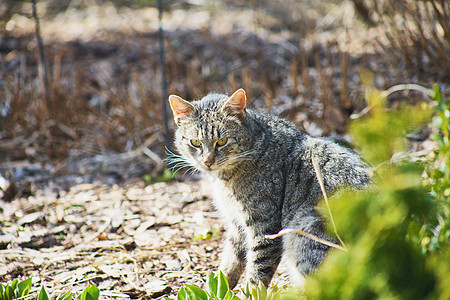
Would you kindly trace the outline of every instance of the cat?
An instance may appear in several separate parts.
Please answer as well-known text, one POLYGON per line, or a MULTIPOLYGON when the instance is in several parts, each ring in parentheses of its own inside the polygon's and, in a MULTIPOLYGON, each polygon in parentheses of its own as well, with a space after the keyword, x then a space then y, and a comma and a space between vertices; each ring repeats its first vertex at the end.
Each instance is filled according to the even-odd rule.
POLYGON ((278 233, 281 229, 290 228, 304 231, 323 239, 328 239, 322 219, 316 210, 316 204, 322 194, 312 163, 312 157, 316 157, 327 193, 343 187, 363 188, 369 182, 368 167, 356 153, 325 138, 313 137, 299 131, 289 122, 279 117, 247 108, 245 90, 239 89, 229 97, 222 94, 212 93, 197 101, 189 102, 176 95, 169 96, 169 101, 177 127, 174 144, 180 155, 174 155, 172 162, 178 166, 186 166, 208 174, 212 183, 213 201, 225 222, 225 239, 219 268, 225 275, 231 288, 235 287, 244 271, 250 284, 256 286, 260 281, 268 287, 283 255, 290 268, 290 276, 293 283, 301 283, 305 275, 314 271, 324 258, 330 247, 292 232, 276 239, 266 239, 265 235, 278 233))

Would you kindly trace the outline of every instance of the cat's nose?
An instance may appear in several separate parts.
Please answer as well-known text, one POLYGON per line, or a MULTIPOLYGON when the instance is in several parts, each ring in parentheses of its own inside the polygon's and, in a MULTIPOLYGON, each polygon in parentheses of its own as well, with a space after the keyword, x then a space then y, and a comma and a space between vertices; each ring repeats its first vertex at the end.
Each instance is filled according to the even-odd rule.
POLYGON ((214 164, 215 160, 215 158, 214 153, 212 153, 206 150, 203 157, 203 162, 209 169, 214 164))

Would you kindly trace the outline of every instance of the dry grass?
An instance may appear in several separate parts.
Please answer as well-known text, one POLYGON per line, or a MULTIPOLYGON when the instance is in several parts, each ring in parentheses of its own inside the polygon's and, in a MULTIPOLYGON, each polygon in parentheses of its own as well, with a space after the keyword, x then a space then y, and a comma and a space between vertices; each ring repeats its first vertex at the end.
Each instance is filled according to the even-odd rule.
MULTIPOLYGON (((98 40, 61 42, 44 35, 47 31, 43 29, 47 67, 39 69, 41 58, 33 33, 19 35, 9 30, 4 38, 14 44, 1 59, 2 88, 0 92, 2 113, 0 117, 1 161, 5 162, 26 159, 39 162, 51 161, 58 165, 64 165, 69 161, 100 154, 105 155, 127 152, 137 148, 150 138, 157 136, 148 146, 159 158, 164 156, 162 101, 158 42, 156 33, 132 33, 108 32, 105 38, 98 40), (48 70, 47 81, 43 80, 43 69, 48 70)), ((316 44, 305 45, 299 37, 273 43, 249 32, 236 32, 218 35, 198 30, 167 30, 165 34, 166 66, 169 93, 179 94, 188 99, 198 98, 212 91, 231 93, 236 88, 243 87, 247 91, 253 106, 267 109, 289 117, 308 130, 313 122, 320 123, 324 133, 344 132, 346 120, 350 112, 362 106, 359 97, 357 76, 349 78, 348 74, 358 73, 357 57, 352 59, 335 44, 320 45, 316 44)), ((160 167, 147 160, 153 165, 156 173, 160 171, 160 167)))
POLYGON ((176 291, 186 280, 200 285, 208 270, 217 267, 218 255, 215 250, 219 245, 219 238, 192 240, 196 236, 219 228, 218 220, 202 190, 189 184, 174 182, 147 186, 141 184, 122 187, 99 184, 73 185, 69 191, 55 193, 48 189, 38 190, 34 197, 21 198, 9 203, 3 203, 0 218, 9 221, 1 223, 0 248, 0 282, 5 283, 17 278, 22 279, 31 277, 42 284, 54 295, 69 290, 77 293, 85 287, 83 283, 89 280, 99 286, 103 299, 115 299, 120 298, 143 299, 156 298, 176 291))
POLYGON ((377 1, 366 1, 367 5, 372 12, 372 18, 375 22, 384 29, 386 41, 380 41, 380 45, 385 51, 387 58, 393 54, 396 59, 405 64, 409 71, 416 72, 422 80, 427 77, 437 81, 448 81, 450 73, 450 2, 443 0, 415 1, 416 0, 400 1, 389 0, 377 1))

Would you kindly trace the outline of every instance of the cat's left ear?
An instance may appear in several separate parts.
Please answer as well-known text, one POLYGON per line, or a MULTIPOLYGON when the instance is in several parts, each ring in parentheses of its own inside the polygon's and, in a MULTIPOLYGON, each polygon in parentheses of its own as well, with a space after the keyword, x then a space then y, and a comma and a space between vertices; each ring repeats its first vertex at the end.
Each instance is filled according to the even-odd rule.
POLYGON ((224 110, 231 114, 236 116, 240 118, 240 119, 244 119, 246 115, 246 94, 244 90, 245 89, 239 89, 230 96, 222 106, 222 110, 224 110))
POLYGON ((194 108, 192 104, 178 96, 174 95, 170 95, 169 98, 169 102, 173 113, 174 119, 176 124, 179 125, 180 120, 187 117, 188 116, 193 112, 194 108))

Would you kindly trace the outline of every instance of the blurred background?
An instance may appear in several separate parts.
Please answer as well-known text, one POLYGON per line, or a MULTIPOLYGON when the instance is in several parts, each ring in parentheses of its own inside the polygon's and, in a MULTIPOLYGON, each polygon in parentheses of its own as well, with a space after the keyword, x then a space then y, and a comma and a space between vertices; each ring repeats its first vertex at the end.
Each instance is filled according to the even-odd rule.
MULTIPOLYGON (((250 107, 266 110, 289 119, 305 132, 346 140, 346 125, 350 115, 359 112, 366 106, 364 94, 369 86, 384 89, 400 83, 416 83, 430 87, 438 81, 447 93, 450 80, 450 3, 444 0, 415 1, 373 0, 320 1, 270 0, 209 0, 173 1, 163 0, 162 17, 167 94, 176 94, 186 99, 198 99, 212 91, 229 94, 241 87, 247 91, 250 107)), ((157 0, 42 0, 36 1, 37 18, 33 16, 33 1, 2 0, 0 7, 0 172, 18 180, 44 181, 52 179, 58 184, 88 182, 99 179, 111 184, 145 176, 155 178, 163 174, 166 142, 164 129, 162 68, 160 63, 159 26, 157 0), (40 33, 35 33, 38 20, 40 33)), ((389 105, 394 106, 416 101, 416 94, 391 96, 389 105)), ((172 129, 171 111, 168 123, 172 129)))

